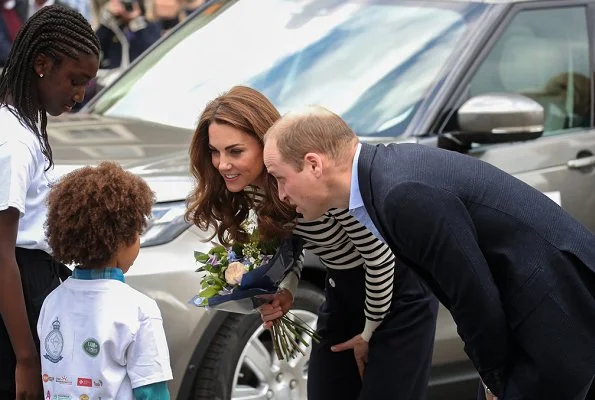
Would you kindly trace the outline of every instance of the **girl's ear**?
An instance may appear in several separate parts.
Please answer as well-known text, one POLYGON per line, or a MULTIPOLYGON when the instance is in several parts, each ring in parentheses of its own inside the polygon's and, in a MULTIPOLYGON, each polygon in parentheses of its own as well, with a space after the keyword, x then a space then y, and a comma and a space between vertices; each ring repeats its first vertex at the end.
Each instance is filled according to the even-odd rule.
POLYGON ((38 77, 42 78, 48 74, 51 70, 54 62, 51 58, 44 54, 41 53, 36 56, 34 61, 33 66, 35 73, 38 77))

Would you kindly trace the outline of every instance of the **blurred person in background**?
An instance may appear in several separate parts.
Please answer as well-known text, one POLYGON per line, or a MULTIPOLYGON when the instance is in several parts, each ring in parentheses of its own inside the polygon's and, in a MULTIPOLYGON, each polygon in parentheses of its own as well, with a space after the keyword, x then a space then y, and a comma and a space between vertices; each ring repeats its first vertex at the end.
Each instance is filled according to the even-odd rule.
POLYGON ((19 30, 23 23, 23 19, 18 13, 16 9, 16 0, 0 0, 0 15, 0 67, 3 67, 8 59, 9 52, 19 30))
POLYGON ((161 28, 159 24, 148 20, 145 16, 145 6, 142 0, 111 0, 104 5, 99 17, 100 25, 96 32, 101 44, 102 54, 100 68, 107 69, 125 67, 140 55, 159 39, 161 34, 161 28))
POLYGON ((90 22, 92 17, 91 6, 91 0, 12 0, 15 4, 16 11, 22 19, 24 21, 28 19, 36 12, 43 7, 49 5, 58 4, 69 7, 77 11, 90 22))
POLYGON ((152 13, 151 17, 157 22, 161 23, 162 34, 166 33, 184 19, 201 6, 210 0, 153 0, 151 9, 152 13))

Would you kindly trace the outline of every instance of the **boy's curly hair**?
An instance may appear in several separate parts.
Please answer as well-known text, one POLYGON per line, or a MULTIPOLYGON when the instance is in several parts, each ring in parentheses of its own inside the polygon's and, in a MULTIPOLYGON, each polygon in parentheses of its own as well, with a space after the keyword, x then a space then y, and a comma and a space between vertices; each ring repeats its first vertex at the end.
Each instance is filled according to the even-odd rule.
POLYGON ((52 249, 54 258, 66 264, 75 263, 86 269, 104 267, 121 245, 132 245, 147 223, 146 217, 150 216, 154 197, 153 193, 143 179, 122 169, 118 164, 111 162, 103 162, 95 167, 84 167, 67 174, 52 187, 48 197, 48 217, 45 225, 48 242, 52 249))

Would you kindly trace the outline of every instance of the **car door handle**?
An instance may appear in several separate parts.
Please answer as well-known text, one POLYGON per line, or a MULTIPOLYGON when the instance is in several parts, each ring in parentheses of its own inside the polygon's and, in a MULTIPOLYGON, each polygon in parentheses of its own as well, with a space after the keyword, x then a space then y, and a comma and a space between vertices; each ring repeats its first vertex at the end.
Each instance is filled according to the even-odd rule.
POLYGON ((590 157, 579 158, 568 161, 567 164, 568 168, 573 169, 580 169, 591 166, 595 165, 595 156, 588 156, 590 157))

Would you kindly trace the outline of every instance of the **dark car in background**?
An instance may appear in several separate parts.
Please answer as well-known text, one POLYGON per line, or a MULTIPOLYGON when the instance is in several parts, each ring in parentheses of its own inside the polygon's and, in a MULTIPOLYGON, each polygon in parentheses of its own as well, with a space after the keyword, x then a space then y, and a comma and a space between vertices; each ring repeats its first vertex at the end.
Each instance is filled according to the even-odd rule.
MULTIPOLYGON (((173 399, 305 399, 308 357, 281 363, 273 356, 268 333, 262 329, 258 315, 240 315, 206 311, 189 305, 188 300, 198 292, 200 280, 193 257, 193 249, 208 249, 207 234, 184 222, 185 198, 193 184, 189 173, 188 146, 196 121, 206 102, 239 83, 262 91, 283 112, 308 104, 320 104, 340 114, 358 134, 361 140, 372 143, 415 142, 468 154, 495 165, 547 194, 589 228, 595 231, 595 130, 593 124, 593 96, 595 3, 591 1, 428 1, 340 0, 220 0, 205 5, 137 60, 129 69, 78 113, 52 119, 48 129, 58 173, 106 159, 115 160, 147 180, 158 196, 151 224, 143 236, 140 256, 127 276, 130 284, 157 300, 162 311, 175 379, 170 384, 173 399)), ((430 399, 475 399, 477 375, 466 356, 448 311, 440 309, 430 386, 430 399)), ((317 259, 309 254, 295 306, 302 318, 315 325, 317 308, 323 299, 325 270, 317 259)))

